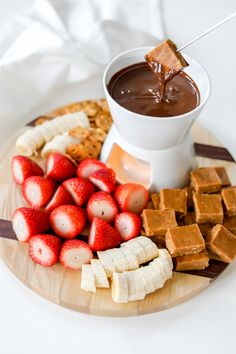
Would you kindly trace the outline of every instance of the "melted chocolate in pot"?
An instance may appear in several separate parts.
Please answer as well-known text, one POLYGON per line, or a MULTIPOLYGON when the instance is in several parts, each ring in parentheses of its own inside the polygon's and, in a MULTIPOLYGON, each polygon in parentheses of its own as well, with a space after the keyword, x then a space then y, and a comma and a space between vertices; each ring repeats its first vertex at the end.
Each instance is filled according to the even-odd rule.
POLYGON ((145 62, 141 62, 124 68, 116 73, 111 79, 108 85, 108 91, 115 101, 128 110, 144 115, 158 117, 168 117, 180 115, 189 112, 198 106, 200 101, 200 96, 198 88, 194 82, 186 73, 182 71, 166 82, 163 93, 163 84, 159 81, 157 77, 150 69, 149 65, 145 62))

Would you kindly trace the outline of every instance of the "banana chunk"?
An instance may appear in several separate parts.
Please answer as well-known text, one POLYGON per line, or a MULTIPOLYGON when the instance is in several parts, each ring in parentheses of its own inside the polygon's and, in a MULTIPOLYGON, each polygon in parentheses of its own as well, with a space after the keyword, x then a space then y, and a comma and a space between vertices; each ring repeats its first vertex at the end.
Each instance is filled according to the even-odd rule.
POLYGON ((116 270, 116 272, 121 272, 125 271, 129 269, 129 266, 127 261, 125 257, 122 252, 117 248, 113 248, 115 249, 110 249, 106 251, 112 259, 114 265, 116 270))
POLYGON ((154 279, 155 288, 156 290, 162 288, 167 279, 166 278, 164 273, 160 267, 160 266, 156 264, 151 262, 148 266, 153 273, 154 277, 153 279, 154 279))
POLYGON ((156 289, 156 285, 155 274, 149 266, 145 266, 140 268, 139 268, 138 272, 139 271, 144 282, 144 286, 145 294, 148 294, 154 292, 156 289))
POLYGON ((97 253, 98 257, 101 262, 103 266, 105 271, 108 278, 111 278, 113 273, 116 271, 115 266, 111 257, 107 252, 108 251, 98 251, 97 253))
POLYGON ((93 274, 94 272, 95 279, 95 283, 96 287, 101 288, 109 288, 109 282, 105 271, 100 260, 96 259, 91 259, 91 263, 93 274))
POLYGON ((68 132, 65 132, 65 133, 55 136, 52 140, 45 144, 41 152, 42 157, 46 158, 50 153, 55 152, 59 152, 62 154, 66 154, 66 149, 69 145, 74 144, 79 144, 80 142, 80 140, 71 136, 70 136, 68 132))
POLYGON ((127 280, 128 286, 128 301, 134 301, 144 299, 145 295, 145 291, 144 284, 140 273, 140 275, 137 274, 137 271, 127 271, 123 273, 125 276, 127 280), (142 280, 142 284, 141 282, 140 280, 142 280))
POLYGON ((37 153, 37 149, 41 148, 44 144, 51 140, 60 132, 61 133, 67 132, 72 129, 78 126, 86 128, 89 128, 90 124, 88 119, 84 112, 73 112, 75 113, 66 114, 62 116, 59 116, 50 121, 45 122, 42 124, 30 129, 18 138, 16 142, 16 148, 18 152, 24 155, 29 156, 37 153))
POLYGON ((163 273, 166 279, 167 280, 171 278, 172 278, 172 270, 169 263, 167 259, 162 257, 158 257, 152 261, 152 264, 158 265, 160 269, 163 273))
POLYGON ((128 248, 124 247, 119 248, 120 252, 121 251, 125 258, 128 264, 128 267, 130 267, 126 270, 134 270, 139 268, 139 264, 137 258, 133 252, 128 248))
POLYGON ((113 301, 117 303, 127 303, 128 301, 128 283, 125 274, 123 273, 114 272, 113 274, 111 291, 112 295, 113 301))
POLYGON ((82 268, 81 283, 81 289, 86 290, 84 291, 96 292, 95 277, 92 268, 93 267, 89 264, 82 264, 82 268))
POLYGON ((146 261, 146 254, 145 250, 139 243, 135 242, 130 242, 134 240, 130 240, 126 242, 121 244, 121 247, 127 248, 135 255, 137 259, 139 264, 145 263, 146 261))
POLYGON ((172 258, 169 252, 165 249, 159 249, 159 257, 164 258, 166 258, 168 261, 171 268, 172 269, 173 269, 173 265, 172 258))

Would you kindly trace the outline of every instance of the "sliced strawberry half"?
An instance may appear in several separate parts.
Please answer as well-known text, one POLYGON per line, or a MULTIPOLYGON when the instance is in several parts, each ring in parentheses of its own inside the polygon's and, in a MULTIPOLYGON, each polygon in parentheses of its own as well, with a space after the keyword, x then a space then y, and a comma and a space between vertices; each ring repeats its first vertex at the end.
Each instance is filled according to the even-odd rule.
POLYGON ((92 158, 86 158, 80 162, 77 168, 77 175, 78 177, 87 178, 89 177, 91 173, 95 172, 97 170, 102 168, 106 168, 106 165, 99 160, 92 158))
POLYGON ((48 230, 50 226, 49 217, 49 213, 44 211, 32 208, 24 207, 16 209, 13 215, 12 219, 12 223, 13 229, 19 241, 27 242, 31 236, 39 233, 43 233, 48 230))
POLYGON ((59 186, 54 194, 52 198, 46 206, 45 209, 46 211, 51 213, 54 209, 62 205, 72 205, 74 204, 74 200, 73 199, 69 193, 63 186, 59 186))
POLYGON ((94 186, 89 180, 79 177, 77 178, 72 178, 68 180, 63 182, 63 187, 69 192, 73 199, 75 203, 79 206, 81 206, 85 204, 94 192, 95 190, 94 186))
POLYGON ((57 182, 58 182, 64 181, 75 176, 76 174, 76 168, 72 161, 70 160, 65 156, 57 152, 52 152, 48 157, 46 163, 46 176, 52 179, 57 182))
POLYGON ((19 156, 14 156, 12 160, 12 175, 15 182, 16 183, 20 185, 29 177, 32 176, 41 176, 45 175, 43 170, 39 165, 29 158, 24 156, 18 155, 19 156))
POLYGON ((114 189, 116 184, 116 177, 115 173, 112 169, 108 168, 101 168, 103 169, 99 169, 90 174, 89 179, 97 188, 101 190, 109 193, 113 192, 114 189))
POLYGON ((27 178, 24 182, 22 188, 22 193, 24 198, 28 203, 31 207, 38 208, 44 207, 50 200, 52 197, 55 191, 56 187, 56 185, 51 179, 39 176, 34 176, 27 178))
POLYGON ((51 266, 58 262, 61 245, 61 240, 57 237, 53 235, 45 234, 39 234, 32 236, 29 240, 29 254, 33 260, 35 262, 43 266, 51 266))
POLYGON ((85 210, 80 207, 73 205, 64 205, 54 209, 50 216, 50 220, 51 226, 55 233, 59 236, 63 238, 74 238, 80 234, 86 223, 86 215, 85 210))
POLYGON ((90 247, 93 251, 101 251, 116 247, 117 246, 121 243, 122 239, 120 235, 116 229, 115 229, 105 221, 97 217, 94 217, 91 226, 88 241, 88 243, 90 247))
POLYGON ((142 223, 141 218, 140 216, 134 213, 130 212, 124 212, 117 215, 115 221, 115 227, 121 236, 123 240, 123 241, 127 241, 140 235, 141 227, 142 223))
POLYGON ((81 269, 82 264, 86 263, 90 263, 90 261, 93 257, 93 254, 88 244, 80 240, 66 240, 63 244, 60 254, 59 258, 61 263, 65 268, 70 269, 76 270, 81 269))
POLYGON ((90 222, 92 221, 93 217, 98 217, 108 222, 113 222, 115 218, 118 213, 118 210, 114 200, 110 194, 106 192, 100 191, 95 193, 90 197, 90 198, 87 205, 87 215, 90 222))
POLYGON ((128 211, 130 211, 136 213, 136 214, 140 214, 147 205, 149 197, 149 194, 146 188, 139 184, 131 183, 125 183, 127 184, 120 185, 116 188, 114 192, 114 196, 116 203, 121 212, 128 211))

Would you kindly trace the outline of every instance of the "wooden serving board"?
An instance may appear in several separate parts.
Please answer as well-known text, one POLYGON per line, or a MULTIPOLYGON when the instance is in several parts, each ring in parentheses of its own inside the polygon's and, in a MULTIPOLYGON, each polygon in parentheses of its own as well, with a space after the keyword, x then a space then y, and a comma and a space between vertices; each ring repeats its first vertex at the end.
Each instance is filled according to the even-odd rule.
MULTIPOLYGON (((140 301, 131 302, 127 304, 115 304, 112 299, 110 289, 98 289, 95 295, 80 289, 80 282, 81 272, 66 270, 59 264, 49 268, 43 267, 34 263, 28 255, 28 245, 20 243, 17 241, 4 238, 4 236, 14 236, 10 231, 10 223, 1 221, 0 222, 0 255, 11 271, 15 274, 17 278, 34 291, 48 300, 66 308, 85 313, 104 316, 132 316, 155 312, 174 306, 191 298, 209 286, 214 279, 224 270, 227 264, 219 261, 211 261, 211 265, 206 270, 186 273, 174 272, 172 280, 168 280, 163 288, 145 297, 145 299, 140 301)), ((16 154, 14 147, 16 139, 25 128, 14 136, 0 153, 0 219, 10 220, 13 212, 16 208, 25 204, 21 196, 20 190, 13 182, 11 176, 11 157, 16 154)), ((208 145, 221 146, 206 130, 196 125, 193 128, 193 135, 197 154, 206 157, 197 157, 200 166, 225 166, 233 183, 236 183, 236 166, 231 156, 226 150, 221 147, 217 148, 208 145), (214 158, 206 158, 210 156, 214 158)))

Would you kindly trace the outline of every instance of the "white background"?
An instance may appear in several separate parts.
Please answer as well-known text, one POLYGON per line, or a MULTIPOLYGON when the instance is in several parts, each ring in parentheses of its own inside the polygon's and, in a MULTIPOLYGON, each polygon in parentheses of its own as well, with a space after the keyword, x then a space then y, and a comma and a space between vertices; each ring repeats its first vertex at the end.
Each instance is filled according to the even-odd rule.
MULTIPOLYGON (((230 265, 222 277, 208 289, 188 302, 163 312, 134 318, 106 318, 94 317, 72 312, 45 301, 23 285, 13 276, 4 264, 0 260, 0 354, 52 354, 123 353, 127 354, 164 353, 204 353, 219 353, 230 354, 236 353, 236 324, 236 262, 230 265)), ((222 121, 236 131, 234 101, 236 90, 230 73, 232 70, 235 81, 236 69, 236 22, 234 21, 191 48, 188 52, 205 66, 210 74, 213 82, 214 94, 202 118, 203 123, 215 132, 222 141, 231 139, 231 143, 236 147, 234 133, 227 137, 227 130, 222 130, 222 124, 216 123, 222 121), (229 99, 227 100, 225 87, 229 87, 229 99), (230 44, 231 39, 234 43, 230 44)), ((190 39, 231 12, 236 10, 236 0, 165 0, 164 5, 168 36, 181 44, 190 39)), ((0 0, 0 27, 16 14, 24 11, 32 4, 32 0, 0 0)))

